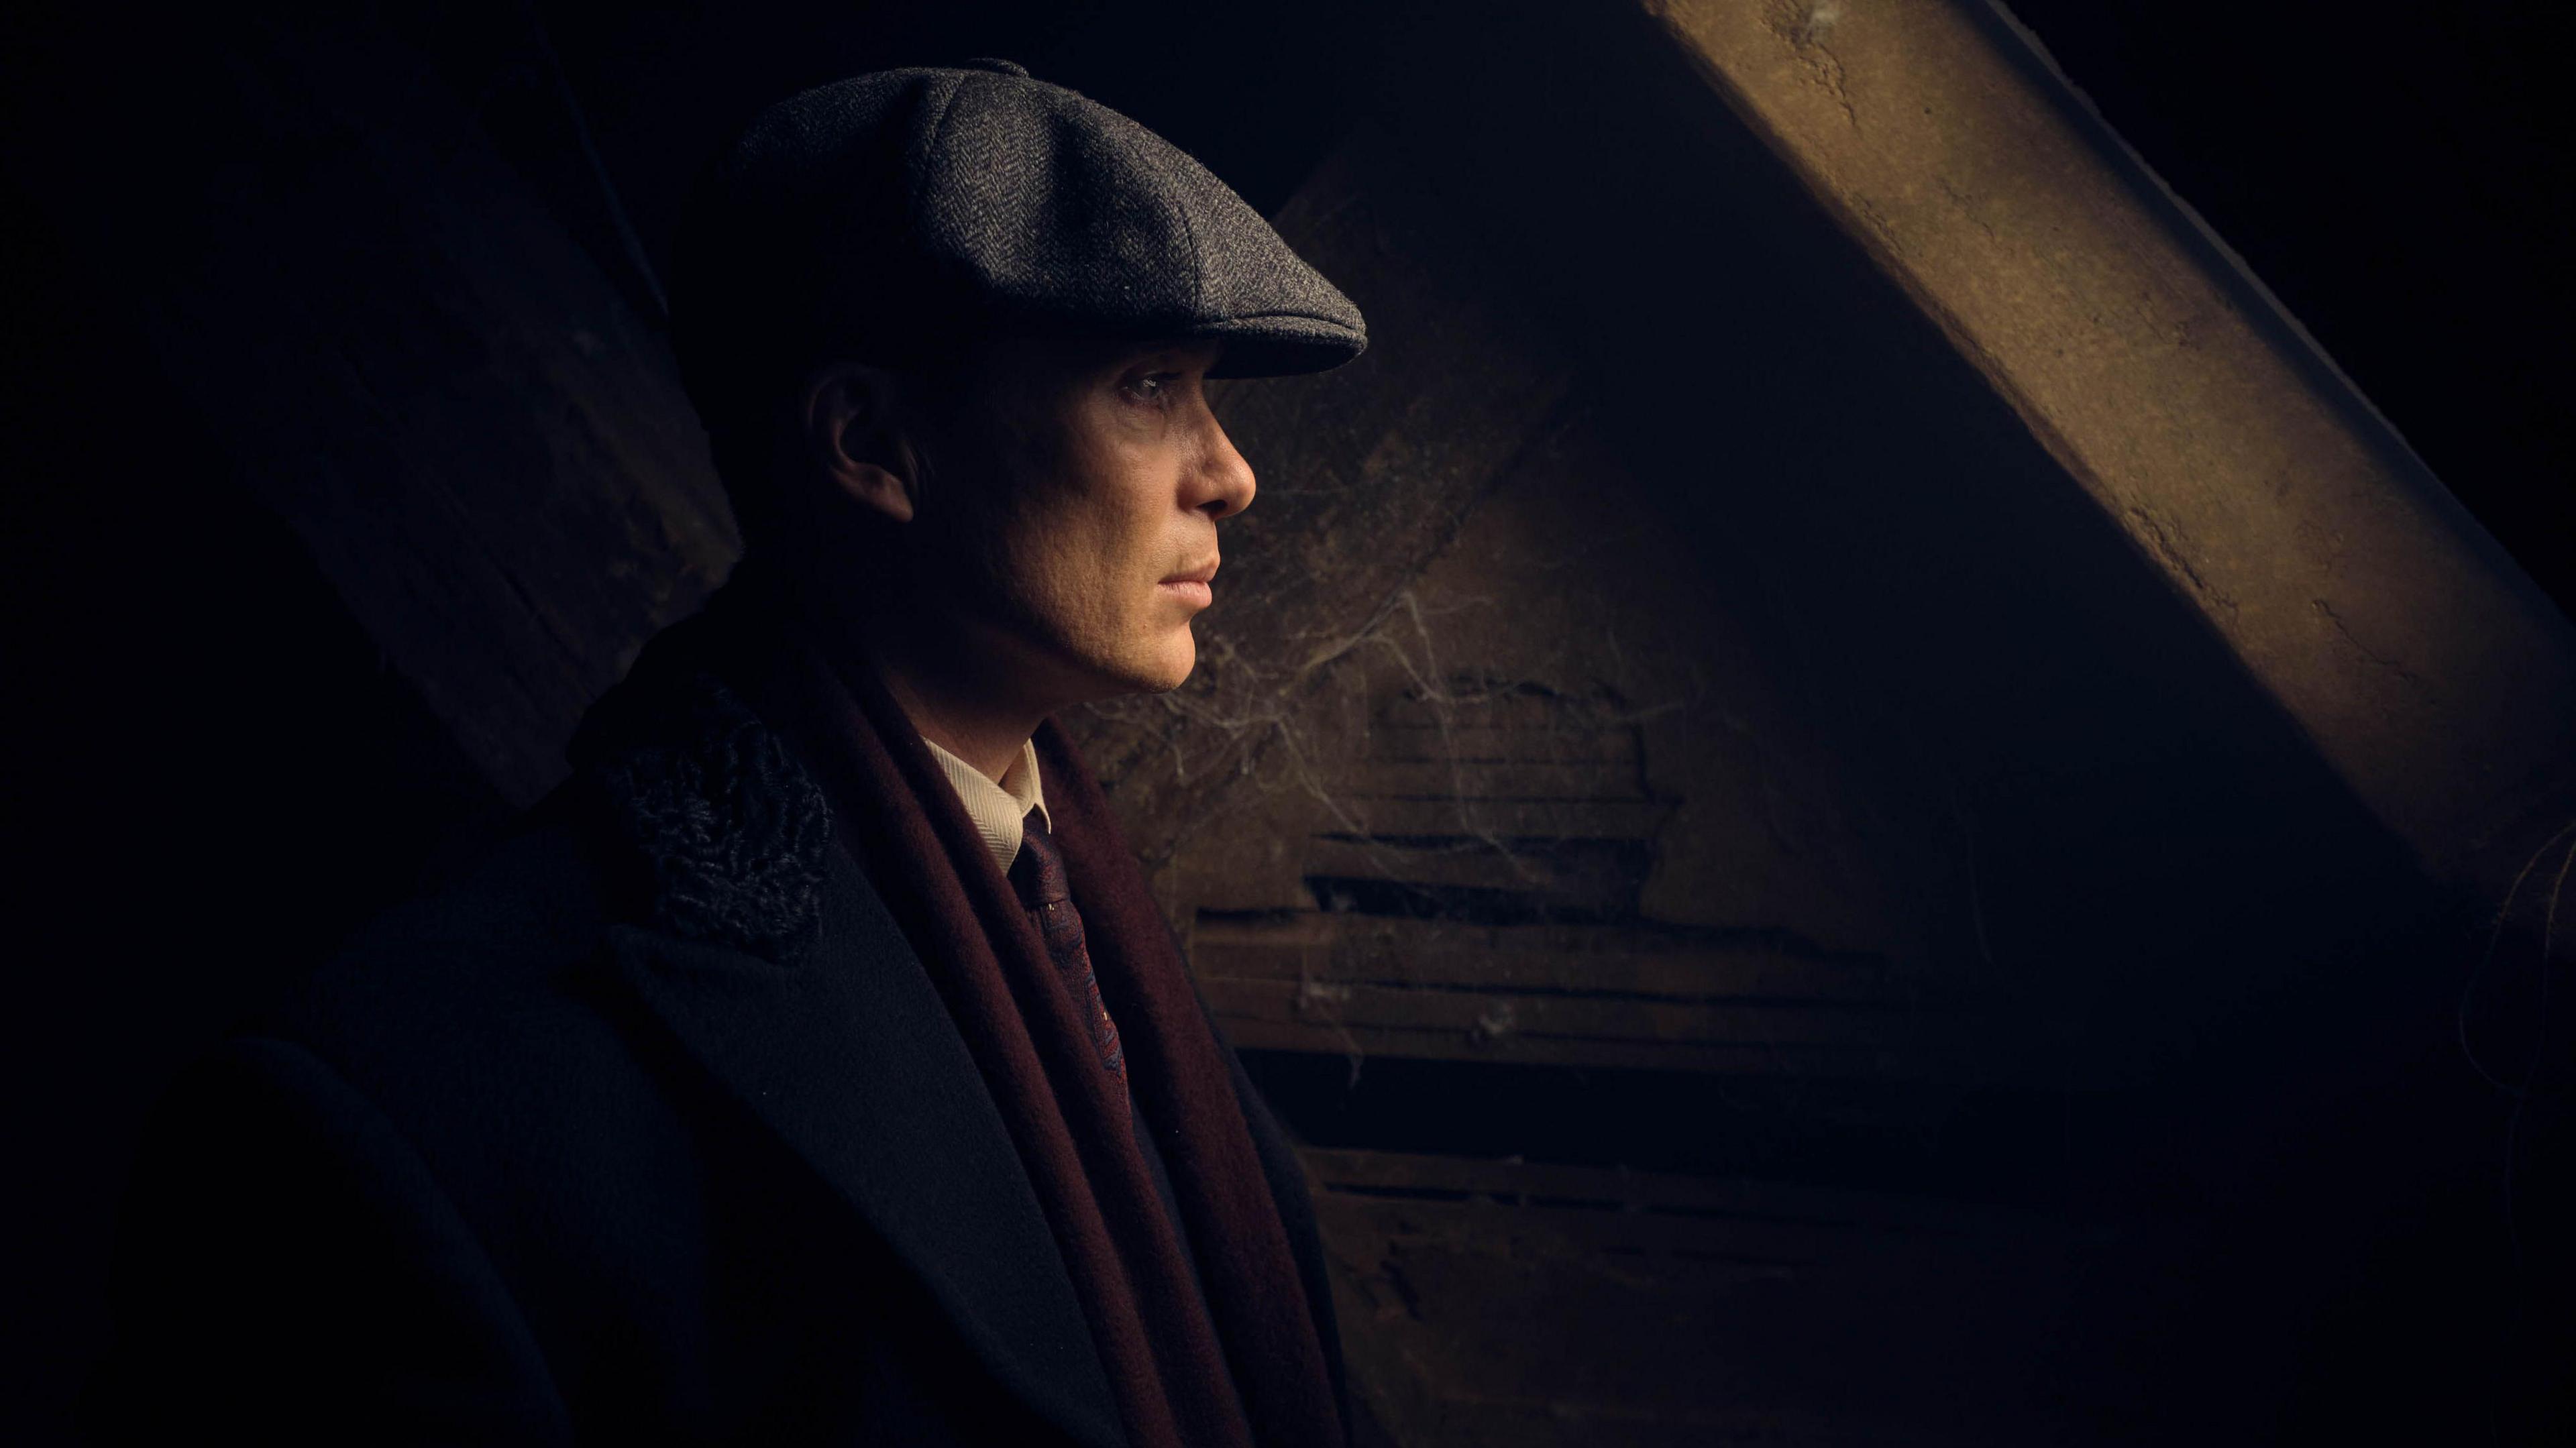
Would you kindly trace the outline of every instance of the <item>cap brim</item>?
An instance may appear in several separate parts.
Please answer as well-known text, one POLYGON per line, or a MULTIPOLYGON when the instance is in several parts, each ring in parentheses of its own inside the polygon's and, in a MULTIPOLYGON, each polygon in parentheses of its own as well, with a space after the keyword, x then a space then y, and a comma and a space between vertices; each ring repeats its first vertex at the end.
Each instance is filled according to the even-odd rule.
POLYGON ((1302 314, 1279 313, 1199 325, 1186 329, 1183 335, 1220 341, 1223 350, 1208 375, 1222 379, 1309 374, 1330 370, 1357 358, 1368 346, 1365 334, 1336 321, 1302 314))

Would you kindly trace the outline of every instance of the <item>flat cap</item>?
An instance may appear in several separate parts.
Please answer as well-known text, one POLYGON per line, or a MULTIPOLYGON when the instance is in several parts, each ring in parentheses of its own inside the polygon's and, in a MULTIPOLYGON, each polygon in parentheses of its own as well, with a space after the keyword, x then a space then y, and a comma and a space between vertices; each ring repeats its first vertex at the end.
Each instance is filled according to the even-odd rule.
POLYGON ((801 93, 762 112, 703 179, 684 219, 672 293, 673 330, 690 388, 701 401, 767 367, 808 365, 831 347, 889 363, 997 325, 1067 328, 1141 337, 1205 337, 1223 343, 1214 376, 1260 376, 1325 370, 1358 356, 1367 343, 1359 309, 1295 254, 1259 214, 1194 159, 1127 117, 1006 61, 970 61, 963 66, 875 72, 801 93))

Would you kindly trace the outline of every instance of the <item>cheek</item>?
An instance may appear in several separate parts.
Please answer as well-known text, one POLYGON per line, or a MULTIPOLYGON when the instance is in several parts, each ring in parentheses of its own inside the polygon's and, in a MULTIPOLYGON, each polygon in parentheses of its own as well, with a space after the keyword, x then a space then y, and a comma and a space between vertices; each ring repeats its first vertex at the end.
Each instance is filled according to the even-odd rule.
POLYGON ((1092 413, 1076 407, 1058 416, 1059 427, 1019 439, 1023 445, 996 470, 1013 481, 1006 506, 980 510, 976 592, 1021 629, 1099 665, 1135 664, 1139 647, 1169 645, 1168 633, 1187 617, 1156 584, 1166 572, 1195 558, 1204 546, 1182 536, 1178 508, 1179 467, 1159 438, 1138 437, 1113 407, 1092 413))
POLYGON ((994 581, 1020 604, 1018 611, 1042 628, 1087 652, 1107 647, 1137 626, 1139 611, 1154 602, 1163 559, 1156 518, 1133 502, 1128 490, 1105 486, 1079 491, 1069 489, 1031 502, 1004 524, 1003 577, 994 581))

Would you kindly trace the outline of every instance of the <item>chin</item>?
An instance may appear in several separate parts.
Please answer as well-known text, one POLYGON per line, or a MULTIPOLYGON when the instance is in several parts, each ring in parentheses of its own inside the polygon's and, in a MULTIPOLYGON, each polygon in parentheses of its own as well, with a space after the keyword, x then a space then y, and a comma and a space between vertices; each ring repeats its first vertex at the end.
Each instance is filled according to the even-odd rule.
POLYGON ((1095 700, 1141 694, 1164 693, 1177 689, 1190 677, 1195 665, 1195 642, 1184 628, 1178 638, 1130 642, 1123 647, 1077 649, 1059 656, 1074 667, 1084 697, 1095 700))
POLYGON ((1153 674, 1154 681, 1149 687, 1154 692, 1167 692, 1178 689, 1188 680, 1195 668, 1195 644, 1188 632, 1184 629, 1177 647, 1165 650, 1158 669, 1153 674))
POLYGON ((1194 636, 1185 625, 1171 638, 1137 650, 1118 672, 1125 692, 1146 693, 1170 692, 1182 686, 1194 670, 1196 653, 1194 636))

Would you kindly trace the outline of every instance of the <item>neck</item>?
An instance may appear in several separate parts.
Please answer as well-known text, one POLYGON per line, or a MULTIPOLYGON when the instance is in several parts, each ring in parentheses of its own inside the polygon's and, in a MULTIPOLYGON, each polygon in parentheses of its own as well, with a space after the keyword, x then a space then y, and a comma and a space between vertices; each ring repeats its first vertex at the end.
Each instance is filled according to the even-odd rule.
POLYGON ((872 650, 887 688, 920 735, 952 753, 998 785, 1044 717, 1044 711, 997 701, 983 695, 951 669, 921 666, 923 661, 897 648, 881 647, 872 650))
POLYGON ((998 784, 1054 704, 1031 696, 1025 686, 1035 672, 1009 657, 1008 646, 937 610, 902 606, 869 606, 866 601, 819 594, 810 584, 782 578, 795 600, 793 606, 831 649, 868 660, 915 730, 998 784))

